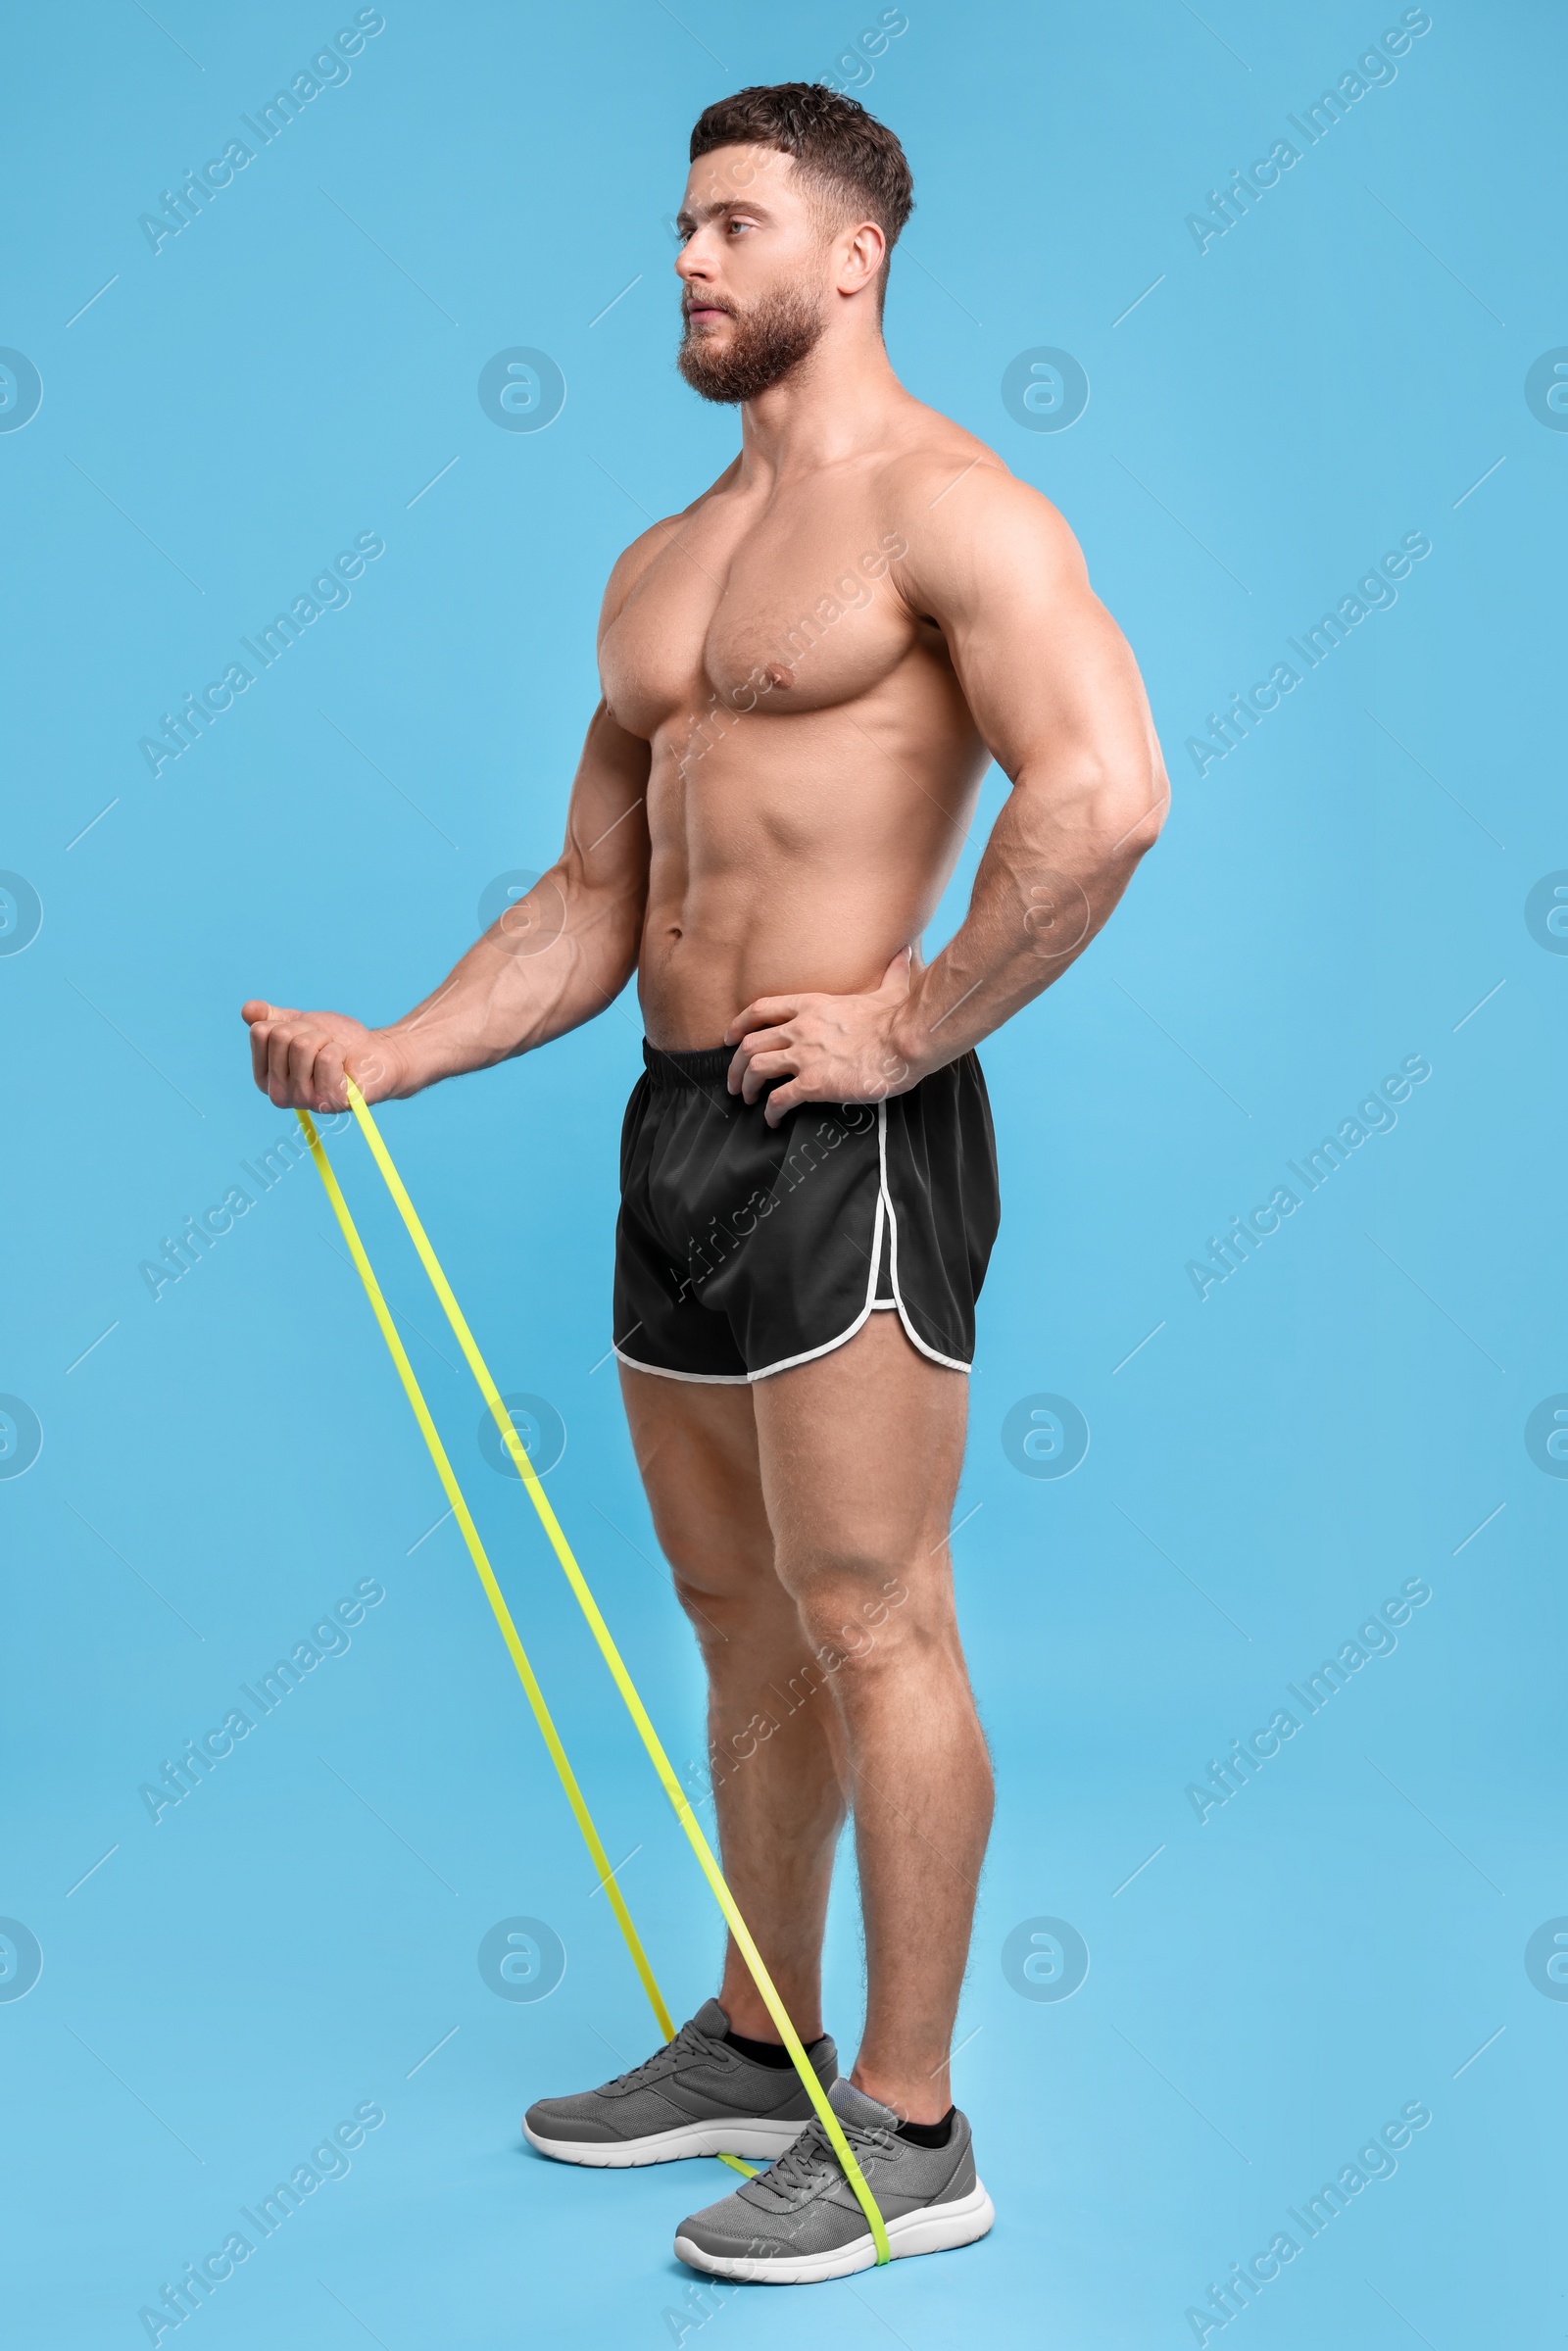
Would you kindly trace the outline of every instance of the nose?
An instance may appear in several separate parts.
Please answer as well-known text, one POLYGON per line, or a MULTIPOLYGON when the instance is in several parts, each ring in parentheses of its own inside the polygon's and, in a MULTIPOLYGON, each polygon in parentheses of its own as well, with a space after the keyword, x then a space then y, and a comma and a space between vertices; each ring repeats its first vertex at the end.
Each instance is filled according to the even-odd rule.
POLYGON ((715 274, 713 258, 705 241, 710 232, 701 228, 694 231, 677 254, 673 267, 677 275, 684 285, 696 280, 710 280, 715 274))

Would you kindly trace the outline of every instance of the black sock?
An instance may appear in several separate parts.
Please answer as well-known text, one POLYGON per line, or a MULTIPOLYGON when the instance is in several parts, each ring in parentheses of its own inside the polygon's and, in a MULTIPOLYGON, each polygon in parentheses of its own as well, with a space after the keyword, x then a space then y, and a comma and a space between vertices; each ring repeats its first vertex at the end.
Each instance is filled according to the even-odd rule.
MULTIPOLYGON (((725 2042, 751 2061, 775 2070, 791 2070, 794 2062, 783 2044, 748 2038, 730 2030, 725 2033, 725 2042)), ((805 2044, 808 2054, 820 2045, 819 2040, 805 2044)))
POLYGON ((945 2116, 935 2124, 901 2123, 896 2127, 895 2135, 912 2144, 927 2148, 945 2147, 950 2142, 956 2109, 951 2105, 945 2116))

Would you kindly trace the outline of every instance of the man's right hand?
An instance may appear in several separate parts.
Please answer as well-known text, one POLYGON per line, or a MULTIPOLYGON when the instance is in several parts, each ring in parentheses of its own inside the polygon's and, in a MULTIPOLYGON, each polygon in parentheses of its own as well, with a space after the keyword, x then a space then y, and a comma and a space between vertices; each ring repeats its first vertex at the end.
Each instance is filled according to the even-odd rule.
POLYGON ((240 1009, 249 1027, 255 1083, 276 1106, 303 1108, 322 1115, 347 1108, 346 1079, 352 1078, 368 1104, 387 1099, 403 1091, 408 1072, 389 1033, 370 1030, 349 1016, 327 1011, 307 1011, 274 1005, 263 1000, 248 1000, 240 1009))

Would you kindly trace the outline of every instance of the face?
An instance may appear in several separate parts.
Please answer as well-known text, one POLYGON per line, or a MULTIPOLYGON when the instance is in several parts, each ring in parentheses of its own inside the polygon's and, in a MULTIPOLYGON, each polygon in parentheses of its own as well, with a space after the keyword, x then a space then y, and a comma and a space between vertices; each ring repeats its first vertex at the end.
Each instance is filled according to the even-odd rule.
POLYGON ((693 165, 677 225, 685 238, 675 269, 682 282, 684 332, 677 363, 688 383, 710 401, 732 403, 754 400, 783 378, 811 352, 827 322, 835 240, 825 220, 820 198, 799 181, 793 158, 771 149, 733 145, 713 151, 693 165))

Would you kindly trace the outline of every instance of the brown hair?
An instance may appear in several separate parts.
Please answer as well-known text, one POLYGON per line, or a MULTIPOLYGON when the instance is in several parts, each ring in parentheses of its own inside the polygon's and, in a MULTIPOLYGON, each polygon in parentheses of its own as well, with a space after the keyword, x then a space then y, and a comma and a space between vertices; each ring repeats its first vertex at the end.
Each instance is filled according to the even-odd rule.
MULTIPOLYGON (((841 199, 859 204, 883 230, 890 254, 913 208, 912 177, 900 139, 858 102, 817 82, 751 86, 705 109, 691 134, 690 161, 724 146, 746 144, 770 148, 791 156, 802 173, 841 199)), ((886 292, 887 265, 884 261, 878 288, 879 311, 886 292)))

